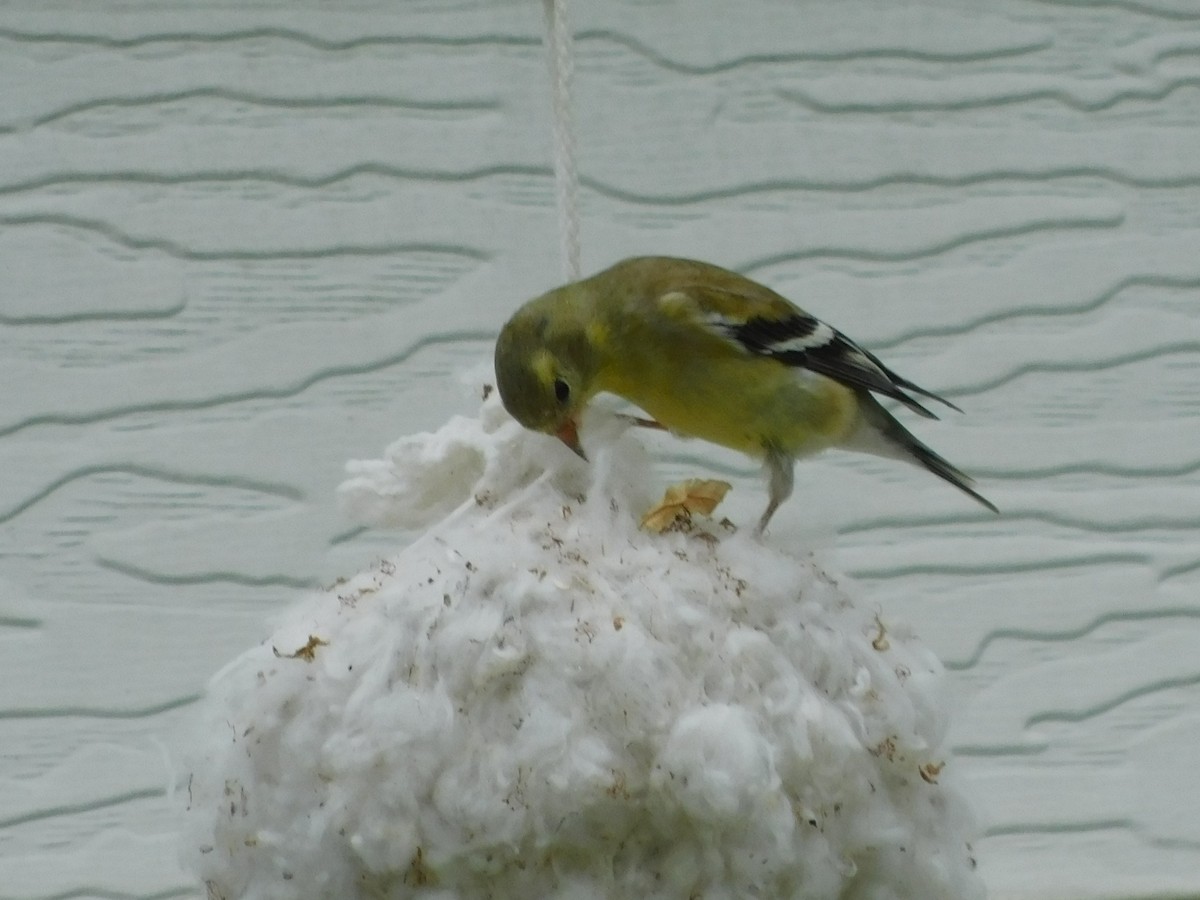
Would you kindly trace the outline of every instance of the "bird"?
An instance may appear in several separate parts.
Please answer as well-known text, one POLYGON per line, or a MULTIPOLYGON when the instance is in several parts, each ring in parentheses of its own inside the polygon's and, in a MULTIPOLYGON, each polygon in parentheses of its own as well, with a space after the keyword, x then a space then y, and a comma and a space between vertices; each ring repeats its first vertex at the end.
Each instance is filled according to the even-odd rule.
POLYGON ((612 393, 630 402, 652 417, 636 422, 734 449, 764 462, 769 500, 755 531, 761 536, 778 508, 793 492, 795 460, 833 447, 911 462, 942 478, 994 513, 999 509, 976 490, 972 479, 909 432, 876 398, 886 398, 925 418, 939 418, 920 401, 934 401, 961 413, 953 403, 896 374, 870 352, 771 289, 733 271, 698 260, 659 256, 626 258, 601 272, 546 292, 522 305, 499 331, 494 354, 497 387, 504 407, 523 427, 555 436, 586 460, 579 436, 580 415, 597 393, 612 393))

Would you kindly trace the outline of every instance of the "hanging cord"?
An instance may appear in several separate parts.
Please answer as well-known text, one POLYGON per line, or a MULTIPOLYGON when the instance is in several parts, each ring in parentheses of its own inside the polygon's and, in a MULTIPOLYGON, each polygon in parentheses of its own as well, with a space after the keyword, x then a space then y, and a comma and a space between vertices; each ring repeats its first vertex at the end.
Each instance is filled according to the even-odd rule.
POLYGON ((565 275, 568 281, 578 280, 581 272, 580 253, 580 230, 578 198, 579 184, 575 158, 575 143, 570 103, 570 83, 573 65, 572 50, 572 37, 566 17, 567 0, 543 0, 551 81, 555 156, 556 193, 559 218, 561 248, 565 275))

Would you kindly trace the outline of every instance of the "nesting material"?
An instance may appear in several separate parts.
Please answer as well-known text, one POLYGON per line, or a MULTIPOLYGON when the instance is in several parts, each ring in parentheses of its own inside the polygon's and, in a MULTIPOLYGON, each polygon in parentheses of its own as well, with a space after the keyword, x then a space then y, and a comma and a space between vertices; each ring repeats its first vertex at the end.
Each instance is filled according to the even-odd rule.
POLYGON ((342 497, 359 520, 427 529, 410 547, 291 610, 268 640, 234 660, 212 682, 190 751, 187 855, 214 898, 807 898, 967 900, 984 895, 969 854, 970 823, 941 746, 947 717, 939 662, 898 622, 882 622, 877 607, 857 602, 810 557, 713 524, 649 533, 638 526, 661 488, 634 438, 612 440, 587 465, 550 439, 521 430, 491 398, 476 418, 455 418, 439 431, 398 441, 381 461, 354 463, 342 497))

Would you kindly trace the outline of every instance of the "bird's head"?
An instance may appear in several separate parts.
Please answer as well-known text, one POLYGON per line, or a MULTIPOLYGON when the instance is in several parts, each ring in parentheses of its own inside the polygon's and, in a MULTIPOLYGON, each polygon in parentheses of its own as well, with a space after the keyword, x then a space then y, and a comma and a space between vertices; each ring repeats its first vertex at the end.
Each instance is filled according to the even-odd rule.
POLYGON ((589 356, 585 341, 580 334, 553 327, 545 304, 533 301, 514 315, 500 332, 495 349, 495 367, 500 398, 508 412, 526 428, 556 436, 580 457, 587 459, 579 442, 578 427, 579 417, 590 396, 586 363, 589 356))

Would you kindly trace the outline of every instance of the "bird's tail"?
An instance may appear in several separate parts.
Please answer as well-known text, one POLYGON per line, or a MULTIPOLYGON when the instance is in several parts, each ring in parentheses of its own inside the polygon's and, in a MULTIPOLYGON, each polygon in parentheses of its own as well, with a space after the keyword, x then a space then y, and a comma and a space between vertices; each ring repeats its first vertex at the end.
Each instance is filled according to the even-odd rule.
POLYGON ((974 480, 916 438, 869 394, 863 390, 860 395, 861 422, 846 444, 846 448, 917 464, 953 485, 993 512, 998 512, 998 508, 974 489, 974 480))

